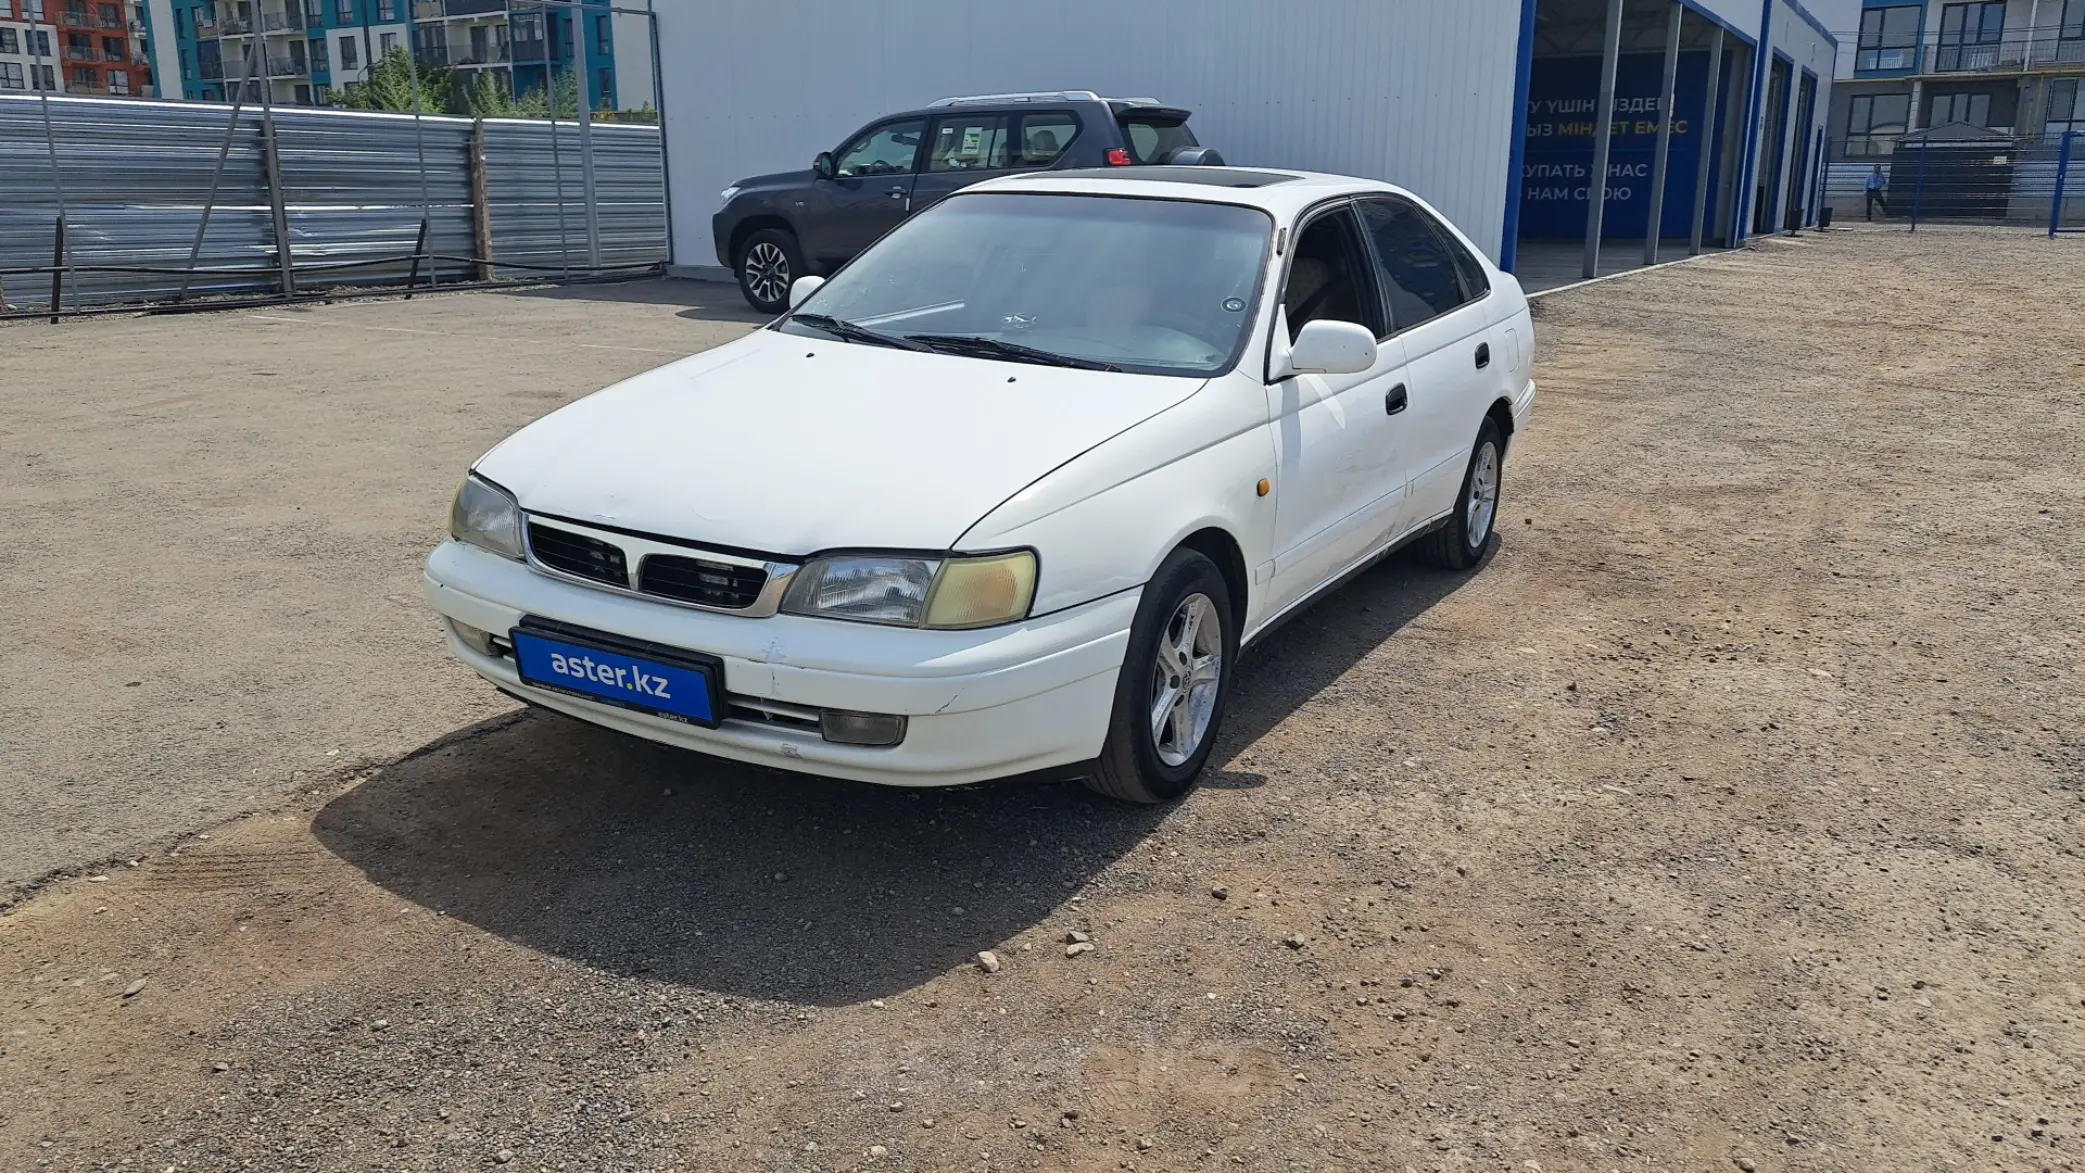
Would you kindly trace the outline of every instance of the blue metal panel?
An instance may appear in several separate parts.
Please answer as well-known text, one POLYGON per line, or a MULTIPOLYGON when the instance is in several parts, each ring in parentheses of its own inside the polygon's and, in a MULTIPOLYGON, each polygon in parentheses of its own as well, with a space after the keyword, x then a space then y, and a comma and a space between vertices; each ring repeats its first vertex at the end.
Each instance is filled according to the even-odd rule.
POLYGON ((1524 0, 1517 63, 1512 137, 1503 231, 1498 263, 1503 270, 1512 272, 1516 270, 1520 221, 1525 179, 1525 163, 1536 24, 1537 0, 1524 0))

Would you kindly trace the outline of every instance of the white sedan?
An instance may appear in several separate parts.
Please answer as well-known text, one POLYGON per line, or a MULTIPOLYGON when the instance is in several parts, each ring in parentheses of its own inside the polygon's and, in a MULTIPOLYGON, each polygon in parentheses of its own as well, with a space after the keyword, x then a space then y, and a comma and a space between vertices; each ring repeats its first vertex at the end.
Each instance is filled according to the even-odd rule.
POLYGON ((451 533, 426 565, 425 588, 459 658, 515 698, 630 734, 747 762, 899 786, 945 786, 1042 771, 1082 774, 1098 792, 1131 802, 1166 802, 1192 786, 1217 742, 1241 647, 1375 559, 1409 544, 1453 570, 1477 566, 1493 539, 1504 456, 1532 409, 1532 327, 1523 291, 1425 203, 1395 187, 1351 178, 1245 169, 1159 167, 1004 178, 968 189, 906 223, 829 280, 799 279, 788 315, 743 339, 620 383, 527 426, 477 462, 455 498, 451 533))

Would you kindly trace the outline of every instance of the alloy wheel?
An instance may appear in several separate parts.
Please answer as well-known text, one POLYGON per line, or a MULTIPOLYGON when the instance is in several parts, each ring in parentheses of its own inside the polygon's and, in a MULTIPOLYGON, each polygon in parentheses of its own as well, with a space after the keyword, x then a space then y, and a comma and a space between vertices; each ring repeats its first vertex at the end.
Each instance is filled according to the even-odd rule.
POLYGON ((790 265, 787 256, 778 245, 764 241, 753 246, 745 256, 744 273, 747 289, 758 299, 767 303, 778 303, 786 297, 791 283, 790 265))
POLYGON ((1221 614, 1207 594, 1194 593, 1183 600, 1167 624, 1158 643, 1150 693, 1149 715, 1154 748, 1161 762, 1175 769, 1194 757, 1208 733, 1219 692, 1224 646, 1221 614))
POLYGON ((1500 491, 1500 460, 1498 446, 1487 440, 1478 452, 1472 472, 1468 500, 1465 531, 1473 548, 1480 547, 1489 538, 1495 518, 1500 491))

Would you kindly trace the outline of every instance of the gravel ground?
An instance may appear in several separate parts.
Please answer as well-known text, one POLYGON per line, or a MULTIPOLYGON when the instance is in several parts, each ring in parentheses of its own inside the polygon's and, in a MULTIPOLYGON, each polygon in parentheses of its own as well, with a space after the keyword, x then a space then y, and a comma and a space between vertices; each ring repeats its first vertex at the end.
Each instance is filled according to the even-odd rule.
MULTIPOLYGON (((225 761, 266 780, 218 777, 208 754, 162 758, 155 794, 293 795, 289 803, 43 888, 0 919, 0 1168, 417 1170, 914 1169, 1704 1170, 2075 1169, 2085 1165, 2085 773, 2077 568, 2085 563, 2085 307, 2042 292, 2079 287, 2085 251, 2021 234, 1849 232, 1785 241, 1556 296, 1540 309, 1542 405, 1509 467, 1503 548, 1472 577, 1390 562, 1310 612, 1247 665, 1211 785, 1168 810, 1124 809, 1044 784, 909 794, 742 769, 500 707, 439 659, 424 614, 334 601, 404 581, 451 469, 362 522, 367 541, 267 597, 320 626, 321 657, 257 637, 241 655, 287 675, 298 733, 234 714, 225 761), (373 730, 345 778, 300 754, 373 730), (374 684, 367 639, 413 669, 374 684), (402 760, 377 747, 447 734, 402 760)), ((364 363, 364 410, 297 415, 323 465, 453 463, 545 402, 489 393, 468 411, 414 370, 462 358, 448 339, 393 368, 364 363)), ((132 748, 145 706, 91 732, 9 695, 9 721, 46 722, 5 793, 132 748)), ((258 469, 180 477, 160 516, 223 525, 257 504, 258 469)), ((101 341, 114 361, 193 322, 71 326, 45 338, 101 341)), ((238 638, 247 596, 167 661, 187 673, 238 638)), ((557 303, 564 329, 620 337, 627 309, 557 303)), ((17 646, 64 603, 4 619, 17 646)), ((99 433, 111 453, 160 442, 131 426, 99 433)), ((544 384, 533 348, 497 370, 544 384)), ((75 607, 114 587, 96 573, 74 581, 75 607)), ((360 305, 313 312, 313 323, 388 312, 360 305)))

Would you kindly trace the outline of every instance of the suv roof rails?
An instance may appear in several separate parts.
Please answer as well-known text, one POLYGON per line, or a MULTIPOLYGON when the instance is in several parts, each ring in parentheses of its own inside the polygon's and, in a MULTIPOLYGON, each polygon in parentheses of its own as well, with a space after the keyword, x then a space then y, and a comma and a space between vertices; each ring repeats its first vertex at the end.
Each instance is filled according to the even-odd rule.
POLYGON ((929 108, 940 108, 968 104, 1001 103, 1022 103, 1042 101, 1075 101, 1100 102, 1105 101, 1096 93, 1089 90, 1023 92, 951 97, 940 99, 930 104, 929 108))

